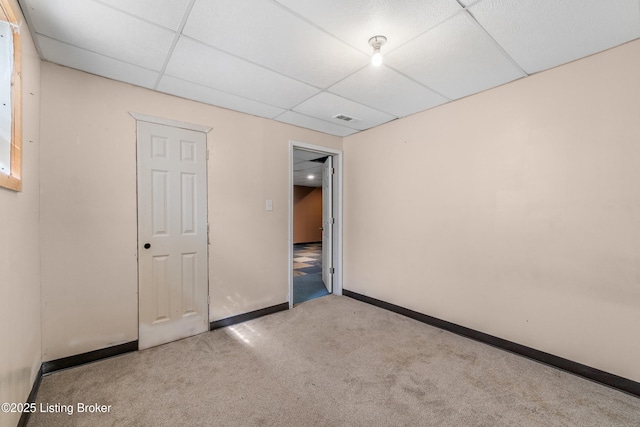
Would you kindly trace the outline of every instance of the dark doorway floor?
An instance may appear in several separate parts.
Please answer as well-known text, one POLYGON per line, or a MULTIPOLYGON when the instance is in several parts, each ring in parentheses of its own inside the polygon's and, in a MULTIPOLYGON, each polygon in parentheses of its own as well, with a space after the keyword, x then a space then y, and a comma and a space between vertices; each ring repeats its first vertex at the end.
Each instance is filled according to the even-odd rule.
POLYGON ((316 298, 324 296, 329 294, 322 281, 322 243, 307 243, 303 244, 294 244, 293 273, 293 303, 296 304, 316 298))

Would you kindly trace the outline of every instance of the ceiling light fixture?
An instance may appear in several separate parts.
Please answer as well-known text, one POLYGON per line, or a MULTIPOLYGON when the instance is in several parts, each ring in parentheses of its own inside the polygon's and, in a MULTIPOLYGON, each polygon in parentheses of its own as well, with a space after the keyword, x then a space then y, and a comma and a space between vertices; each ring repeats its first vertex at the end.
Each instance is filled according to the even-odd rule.
POLYGON ((308 180, 312 180, 314 179, 314 175, 308 175, 307 178, 308 180))
POLYGON ((370 38, 368 42, 373 48, 372 65, 375 66, 379 66, 382 64, 382 60, 381 47, 386 43, 387 39, 385 36, 378 35, 370 38))

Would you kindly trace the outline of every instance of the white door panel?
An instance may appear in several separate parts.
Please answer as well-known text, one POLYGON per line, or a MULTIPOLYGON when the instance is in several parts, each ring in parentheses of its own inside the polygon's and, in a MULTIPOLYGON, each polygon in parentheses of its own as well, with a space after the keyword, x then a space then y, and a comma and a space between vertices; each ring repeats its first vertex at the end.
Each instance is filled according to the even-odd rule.
POLYGON ((333 224, 332 194, 333 184, 333 177, 332 156, 328 156, 324 163, 323 172, 322 203, 322 222, 323 226, 322 231, 322 279, 328 292, 332 293, 333 277, 332 246, 333 224))
POLYGON ((138 121, 138 230, 139 252, 139 348, 143 349, 207 331, 208 326, 207 210, 206 173, 206 137, 205 133, 138 121))

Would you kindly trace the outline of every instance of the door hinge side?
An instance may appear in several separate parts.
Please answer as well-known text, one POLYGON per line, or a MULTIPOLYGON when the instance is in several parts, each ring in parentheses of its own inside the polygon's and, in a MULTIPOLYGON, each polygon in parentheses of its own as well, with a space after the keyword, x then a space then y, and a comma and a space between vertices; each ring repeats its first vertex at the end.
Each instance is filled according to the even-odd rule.
POLYGON ((332 267, 329 269, 329 273, 331 274, 335 274, 335 269, 336 268, 332 267))

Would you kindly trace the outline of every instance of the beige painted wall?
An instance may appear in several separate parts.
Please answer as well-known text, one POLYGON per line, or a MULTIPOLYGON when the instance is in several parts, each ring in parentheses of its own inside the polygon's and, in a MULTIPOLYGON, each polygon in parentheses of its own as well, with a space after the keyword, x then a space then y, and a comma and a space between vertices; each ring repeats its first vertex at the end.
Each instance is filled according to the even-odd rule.
POLYGON ((344 139, 345 185, 344 288, 380 299, 635 380, 640 380, 640 185, 640 43, 636 42, 425 112, 344 139))
MULTIPOLYGON (((0 187, 0 323, 2 330, 0 337, 0 402, 25 402, 41 363, 39 220, 39 151, 40 142, 39 127, 40 79, 40 61, 25 24, 21 24, 22 47, 23 153, 23 192, 17 193, 0 187)), ((15 426, 21 414, 7 414, 0 412, 0 426, 15 426)), ((11 4, 19 14, 20 10, 16 1, 12 0, 11 4)))
POLYGON ((135 340, 138 336, 135 123, 129 111, 214 127, 208 136, 209 159, 208 178, 210 237, 210 320, 216 320, 282 303, 288 301, 288 233, 289 139, 341 149, 341 138, 158 93, 43 62, 42 67, 42 156, 48 160, 42 164, 42 277, 43 359, 47 361, 135 340), (273 200, 274 211, 265 211, 265 199, 273 200))
POLYGON ((322 240, 322 233, 320 229, 322 226, 322 187, 316 187, 294 186, 293 199, 294 204, 293 211, 293 244, 299 243, 318 242, 322 240))

